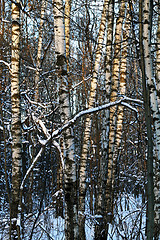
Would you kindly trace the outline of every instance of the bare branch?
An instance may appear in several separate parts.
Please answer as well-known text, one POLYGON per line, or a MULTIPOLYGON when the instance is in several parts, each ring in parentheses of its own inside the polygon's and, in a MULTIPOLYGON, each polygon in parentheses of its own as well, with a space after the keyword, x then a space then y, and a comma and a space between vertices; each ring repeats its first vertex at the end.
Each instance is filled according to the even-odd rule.
POLYGON ((40 150, 34 160, 29 168, 26 173, 23 179, 21 184, 20 189, 22 191, 24 186, 25 180, 26 180, 33 169, 35 165, 41 156, 44 150, 44 146, 42 146, 40 150))
POLYGON ((0 60, 0 63, 6 64, 5 65, 9 68, 7 69, 11 70, 10 65, 11 67, 11 63, 7 63, 6 61, 0 60))
MULTIPOLYGON (((109 108, 113 107, 113 106, 121 104, 129 108, 137 113, 138 111, 134 107, 124 101, 128 101, 142 104, 144 102, 142 101, 137 99, 127 98, 129 97, 125 97, 121 99, 114 102, 109 103, 104 105, 89 109, 82 111, 77 114, 70 120, 64 125, 56 130, 52 132, 52 135, 50 134, 42 121, 34 116, 34 118, 33 118, 41 127, 44 133, 47 138, 46 140, 40 140, 39 138, 39 141, 42 147, 41 148, 31 165, 28 170, 22 182, 20 189, 23 190, 24 185, 25 181, 34 167, 37 162, 41 156, 45 148, 45 147, 50 140, 55 138, 57 137, 64 131, 71 126, 81 117, 88 114, 92 114, 103 110, 109 108)), ((62 163, 63 169, 64 167, 64 162, 62 157, 60 148, 59 144, 55 141, 53 141, 53 145, 56 146, 56 147, 60 153, 62 163)))

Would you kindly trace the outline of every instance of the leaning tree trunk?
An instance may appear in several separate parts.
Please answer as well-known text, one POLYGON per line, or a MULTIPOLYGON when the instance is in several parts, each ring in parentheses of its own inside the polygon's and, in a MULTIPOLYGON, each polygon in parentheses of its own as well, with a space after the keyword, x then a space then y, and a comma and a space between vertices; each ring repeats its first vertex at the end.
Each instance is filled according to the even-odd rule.
MULTIPOLYGON (((79 175, 80 173, 79 182, 79 232, 79 239, 83 240, 84 238, 85 240, 85 218, 84 214, 85 208, 85 204, 86 184, 86 175, 87 157, 89 140, 90 136, 91 124, 91 120, 90 116, 87 116, 85 122, 85 128, 83 141, 81 158, 80 162, 79 175)), ((106 19, 108 4, 109 0, 105 0, 104 2, 99 32, 98 37, 98 42, 95 60, 93 73, 93 77, 91 81, 90 94, 88 102, 88 108, 90 108, 94 107, 96 94, 97 83, 97 79, 99 71, 100 62, 102 54, 102 49, 104 38, 106 23, 106 19)))
MULTIPOLYGON (((64 167, 64 183, 65 205, 65 239, 67 240, 74 239, 78 239, 77 210, 76 177, 76 165, 74 153, 74 144, 73 131, 71 127, 64 132, 63 137, 64 141, 63 142, 63 147, 62 151, 63 153, 65 166, 64 167)), ((65 37, 64 33, 63 10, 63 4, 62 0, 54 0, 54 21, 55 41, 56 63, 58 80, 59 82, 59 91, 60 113, 61 123, 64 124, 71 118, 70 108, 69 95, 67 72, 66 60, 65 51, 65 37)))
POLYGON ((20 10, 18 6, 13 3, 12 4, 12 42, 11 65, 11 93, 12 115, 12 121, 11 126, 12 126, 11 130, 12 134, 12 194, 11 205, 10 220, 11 218, 10 225, 10 239, 20 239, 20 205, 19 207, 20 201, 20 194, 21 172, 22 165, 21 150, 21 125, 20 102, 20 98, 19 79, 20 73, 19 69, 20 57, 20 21, 20 10))

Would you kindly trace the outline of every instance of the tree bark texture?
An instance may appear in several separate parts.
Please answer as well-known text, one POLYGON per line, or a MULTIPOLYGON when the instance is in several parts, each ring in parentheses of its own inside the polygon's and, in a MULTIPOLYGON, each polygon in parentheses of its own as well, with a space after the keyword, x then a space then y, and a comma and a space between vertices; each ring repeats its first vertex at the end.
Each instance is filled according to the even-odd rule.
POLYGON ((154 203, 153 182, 153 139, 152 126, 151 128, 152 123, 151 118, 150 97, 149 89, 147 84, 145 59, 144 50, 144 45, 143 38, 144 38, 143 34, 144 30, 143 19, 143 2, 144 1, 140 0, 139 5, 139 13, 140 31, 139 35, 140 43, 140 48, 141 64, 142 78, 143 94, 144 102, 145 114, 147 131, 148 143, 147 141, 148 146, 147 161, 147 196, 148 200, 147 209, 147 239, 153 239, 154 219, 154 203))
MULTIPOLYGON (((154 220, 155 228, 154 226, 155 232, 155 239, 159 237, 160 237, 160 161, 157 161, 154 164, 154 193, 155 201, 154 206, 155 216, 154 220)), ((156 61, 156 78, 157 90, 158 106, 160 110, 160 1, 158 1, 158 14, 159 14, 158 18, 158 22, 157 39, 157 44, 156 61)), ((157 158, 155 159, 157 160, 157 158)))
POLYGON ((37 59, 36 65, 35 82, 35 101, 38 101, 39 92, 38 89, 39 79, 40 75, 41 59, 42 53, 41 55, 42 51, 43 37, 43 25, 44 21, 45 5, 45 0, 42 0, 41 5, 41 13, 40 20, 39 35, 38 42, 37 59))
MULTIPOLYGON (((73 134, 73 130, 71 127, 64 132, 63 137, 64 141, 63 142, 63 147, 62 151, 63 153, 65 166, 64 167, 64 174, 65 208, 65 234, 66 240, 77 239, 78 235, 77 204, 77 200, 76 177, 76 168, 74 142, 73 134)), ((64 32, 65 28, 63 18, 63 4, 62 0, 54 0, 54 20, 55 42, 55 50, 57 59, 56 60, 57 72, 58 72, 57 76, 59 81, 59 93, 60 113, 61 123, 64 124, 71 118, 69 95, 67 72, 66 60, 65 51, 65 36, 64 32)))
MULTIPOLYGON (((109 135, 108 156, 108 170, 106 188, 106 206, 107 222, 110 222, 112 218, 113 206, 113 195, 114 187, 113 185, 115 176, 116 166, 116 161, 117 159, 113 156, 116 149, 116 139, 117 125, 117 121, 118 111, 117 113, 118 107, 116 106, 110 109, 110 118, 109 135)), ((111 91, 110 100, 111 102, 117 100, 118 96, 119 87, 120 81, 119 74, 120 76, 120 57, 121 49, 122 33, 122 29, 125 13, 125 1, 121 1, 119 16, 116 23, 115 38, 115 46, 112 73, 111 91)))
MULTIPOLYGON (((107 152, 108 148, 109 120, 109 115, 110 111, 105 109, 102 113, 102 122, 101 147, 100 167, 99 171, 98 186, 98 197, 97 208, 96 210, 99 215, 103 216, 103 218, 100 218, 98 223, 95 228, 95 239, 98 239, 103 236, 106 237, 105 232, 106 226, 105 217, 106 209, 105 192, 107 177, 107 152)), ((112 52, 113 30, 113 9, 114 5, 112 0, 107 3, 109 4, 107 16, 107 40, 106 45, 105 72, 105 79, 104 92, 104 96, 103 103, 109 103, 110 93, 111 80, 112 64, 112 52)))
POLYGON ((69 72, 69 63, 70 47, 70 20, 71 4, 71 0, 65 0, 65 35, 66 51, 66 58, 67 68, 67 72, 69 72))
POLYGON ((11 93, 12 115, 12 121, 11 125, 12 141, 12 188, 11 211, 11 216, 10 214, 11 224, 10 239, 20 239, 20 215, 19 211, 20 211, 19 207, 20 201, 20 194, 21 172, 22 165, 21 150, 21 124, 20 101, 20 95, 19 80, 20 74, 19 76, 20 52, 20 10, 18 6, 13 3, 12 4, 12 43, 11 66, 11 93))

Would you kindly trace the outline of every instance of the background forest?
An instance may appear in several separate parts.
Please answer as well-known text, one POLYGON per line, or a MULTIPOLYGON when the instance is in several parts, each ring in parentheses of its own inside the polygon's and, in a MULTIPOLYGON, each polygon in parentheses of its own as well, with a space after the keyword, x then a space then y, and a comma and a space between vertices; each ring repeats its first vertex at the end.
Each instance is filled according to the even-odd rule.
POLYGON ((21 239, 32 240, 45 239, 88 240, 97 239, 121 240, 160 239, 160 113, 159 109, 160 99, 160 0, 39 0, 0 0, 0 157, 0 239, 21 239))

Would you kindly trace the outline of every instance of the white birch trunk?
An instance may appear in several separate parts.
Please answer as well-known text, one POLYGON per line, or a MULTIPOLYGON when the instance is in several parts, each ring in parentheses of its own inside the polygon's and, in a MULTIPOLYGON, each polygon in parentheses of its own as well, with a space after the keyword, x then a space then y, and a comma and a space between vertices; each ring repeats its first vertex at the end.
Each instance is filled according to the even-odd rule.
POLYGON ((158 2, 159 6, 158 7, 158 14, 159 14, 158 19, 158 23, 157 38, 157 44, 156 59, 156 76, 157 90, 158 100, 159 110, 160 108, 160 0, 158 2))
MULTIPOLYGON (((157 90, 155 79, 153 73, 152 62, 151 57, 150 40, 149 35, 150 37, 150 26, 149 22, 150 12, 150 2, 149 0, 145 0, 144 3, 144 14, 143 35, 143 41, 144 47, 145 71, 147 84, 149 89, 150 101, 151 111, 152 109, 153 120, 155 135, 155 139, 157 156, 159 164, 157 165, 160 165, 160 113, 158 105, 157 90)), ((155 201, 154 207, 155 213, 155 225, 159 226, 160 224, 160 181, 158 180, 154 189, 155 201)), ((158 177, 159 180, 159 167, 155 169, 155 179, 158 177)), ((153 234, 157 234, 156 232, 153 234)), ((160 235, 160 231, 159 233, 159 237, 160 235)))
POLYGON ((149 21, 149 8, 150 10, 149 0, 145 0, 144 3, 144 15, 143 34, 143 42, 145 51, 144 52, 145 63, 146 77, 147 83, 149 88, 150 96, 150 100, 151 108, 153 116, 154 125, 155 129, 156 141, 156 148, 159 161, 160 161, 160 114, 158 106, 157 95, 157 91, 156 86, 155 79, 153 75, 152 60, 151 61, 150 48, 149 29, 150 28, 149 21))
MULTIPOLYGON (((91 124, 91 120, 90 116, 87 116, 85 123, 85 128, 83 142, 81 158, 80 162, 80 166, 79 175, 80 173, 79 182, 79 212, 80 210, 79 219, 79 238, 83 240, 84 238, 85 240, 85 232, 84 228, 85 220, 84 214, 85 208, 85 204, 86 184, 86 171, 87 159, 88 147, 90 135, 91 124)), ((93 73, 93 77, 91 81, 90 94, 88 104, 88 108, 92 108, 94 106, 96 94, 97 83, 97 79, 99 71, 100 62, 102 54, 102 49, 106 25, 106 19, 108 4, 109 0, 105 0, 104 2, 99 32, 98 37, 98 42, 95 60, 93 73)))
MULTIPOLYGON (((63 150, 65 167, 64 165, 65 198, 65 240, 76 239, 78 238, 78 226, 77 211, 76 178, 76 165, 74 151, 74 144, 73 131, 71 127, 64 132, 64 140, 63 144, 64 148, 63 150)), ((66 67, 65 44, 65 38, 64 31, 65 29, 63 15, 63 4, 62 0, 54 0, 54 19, 55 41, 55 49, 57 60, 57 64, 58 76, 60 83, 59 91, 60 113, 61 121, 64 125, 71 117, 70 109, 69 94, 67 74, 66 67)))
MULTIPOLYGON (((160 236, 160 200, 160 165, 160 161, 154 163, 154 171, 155 175, 154 182, 154 187, 155 203, 154 207, 155 213, 154 224, 155 222, 155 234, 157 237, 157 239, 159 235, 160 236)), ((157 2, 159 2, 158 11, 159 15, 158 20, 157 40, 157 50, 156 70, 156 77, 157 89, 157 93, 159 109, 160 109, 160 1, 157 2)))
POLYGON ((11 210, 11 214, 10 216, 11 220, 11 224, 10 239, 20 239, 20 221, 19 216, 20 192, 21 170, 22 166, 21 151, 21 123, 20 104, 20 100, 19 77, 19 66, 20 62, 19 58, 20 54, 20 11, 19 7, 12 3, 12 42, 11 65, 11 93, 12 115, 12 120, 11 127, 12 137, 12 189, 11 210))

